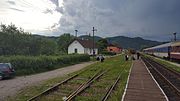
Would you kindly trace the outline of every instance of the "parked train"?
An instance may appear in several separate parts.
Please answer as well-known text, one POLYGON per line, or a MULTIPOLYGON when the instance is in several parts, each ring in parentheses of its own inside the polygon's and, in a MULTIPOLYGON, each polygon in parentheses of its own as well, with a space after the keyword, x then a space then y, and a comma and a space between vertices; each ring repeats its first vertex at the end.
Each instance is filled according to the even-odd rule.
POLYGON ((167 59, 175 60, 180 61, 180 41, 176 42, 172 42, 156 46, 149 48, 147 48, 143 50, 144 52, 145 53, 153 55, 159 57, 167 59))

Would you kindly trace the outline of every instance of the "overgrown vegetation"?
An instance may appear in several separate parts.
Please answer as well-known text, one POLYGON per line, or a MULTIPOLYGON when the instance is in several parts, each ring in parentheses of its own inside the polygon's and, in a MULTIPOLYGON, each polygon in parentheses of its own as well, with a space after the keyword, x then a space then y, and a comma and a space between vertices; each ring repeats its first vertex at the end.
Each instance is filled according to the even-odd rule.
POLYGON ((164 60, 160 58, 155 57, 148 55, 145 54, 143 55, 152 59, 157 62, 158 62, 168 68, 174 70, 178 72, 180 72, 180 67, 171 63, 169 62, 171 61, 164 60))
MULTIPOLYGON (((101 99, 104 95, 110 85, 112 85, 119 74, 121 73, 122 76, 121 77, 120 81, 111 95, 110 99, 108 100, 115 101, 119 101, 120 98, 121 100, 122 94, 123 94, 127 79, 131 65, 131 61, 127 61, 126 64, 127 62, 126 66, 124 63, 125 63, 124 57, 123 55, 115 57, 106 59, 103 63, 98 62, 98 63, 93 64, 81 70, 70 74, 63 77, 59 77, 54 79, 48 80, 39 85, 36 85, 31 87, 27 87, 19 93, 16 96, 9 99, 11 101, 24 101, 41 92, 55 84, 62 81, 63 79, 68 78, 68 77, 78 73, 81 73, 79 79, 74 79, 76 80, 69 81, 69 85, 73 85, 74 86, 62 85, 62 86, 59 92, 62 91, 64 91, 69 92, 70 88, 67 87, 75 88, 77 85, 81 84, 86 81, 90 78, 96 73, 102 70, 106 70, 109 69, 107 73, 101 78, 97 81, 94 81, 93 85, 93 89, 96 85, 95 90, 90 88, 89 90, 89 88, 84 92, 90 96, 87 96, 83 95, 83 93, 79 95, 76 99, 78 100, 85 101, 100 101, 101 99), (103 89, 102 92, 97 93, 99 89, 103 89), (97 95, 98 93, 98 97, 97 95)), ((60 94, 54 93, 54 96, 53 94, 42 98, 43 101, 54 101, 56 100, 61 101, 63 96, 62 97, 60 92, 60 94), (49 100, 52 99, 54 100, 49 100)))
POLYGON ((46 71, 51 70, 65 66, 75 64, 81 62, 89 61, 90 59, 91 58, 87 55, 63 55, 61 56, 1 56, 0 59, 1 62, 10 62, 15 69, 17 75, 27 75, 35 73, 42 72, 46 71))
POLYGON ((21 28, 19 28, 12 24, 11 25, 7 25, 1 24, 0 27, 0 55, 31 55, 35 56, 42 55, 46 55, 63 54, 67 54, 67 48, 69 44, 74 38, 74 36, 73 36, 68 33, 63 34, 57 38, 55 39, 43 36, 34 35, 30 34, 32 33, 26 32, 21 28))

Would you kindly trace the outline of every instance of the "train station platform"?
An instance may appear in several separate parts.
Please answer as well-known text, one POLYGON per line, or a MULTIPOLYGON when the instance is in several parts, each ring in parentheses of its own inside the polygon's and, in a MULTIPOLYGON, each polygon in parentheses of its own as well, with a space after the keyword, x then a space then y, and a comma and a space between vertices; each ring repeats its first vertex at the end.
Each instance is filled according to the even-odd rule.
POLYGON ((165 95, 162 91, 160 87, 158 86, 156 82, 147 69, 147 68, 142 60, 135 60, 132 67, 130 75, 128 80, 129 80, 123 96, 122 101, 165 101, 167 100, 165 95))

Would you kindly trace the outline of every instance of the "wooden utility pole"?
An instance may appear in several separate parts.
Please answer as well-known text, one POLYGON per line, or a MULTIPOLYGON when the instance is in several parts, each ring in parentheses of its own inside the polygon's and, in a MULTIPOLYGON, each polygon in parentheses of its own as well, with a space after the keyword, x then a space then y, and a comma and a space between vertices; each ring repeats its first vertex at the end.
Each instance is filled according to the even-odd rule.
POLYGON ((174 37, 174 41, 176 41, 176 32, 173 33, 174 37))
POLYGON ((94 38, 94 32, 98 30, 93 27, 93 31, 92 29, 93 33, 93 59, 94 61, 95 52, 94 47, 95 49, 94 38))

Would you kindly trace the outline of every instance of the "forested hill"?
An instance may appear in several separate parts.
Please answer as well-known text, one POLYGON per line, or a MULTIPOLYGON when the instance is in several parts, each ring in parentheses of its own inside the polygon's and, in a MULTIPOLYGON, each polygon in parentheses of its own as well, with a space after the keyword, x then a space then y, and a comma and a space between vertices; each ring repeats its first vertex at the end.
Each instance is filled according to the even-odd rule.
MULTIPOLYGON (((114 37, 110 37, 104 38, 110 43, 116 44, 124 48, 130 48, 138 50, 140 50, 144 48, 153 46, 161 44, 161 42, 148 40, 144 39, 140 37, 130 38, 131 37, 120 36, 116 36, 114 37)), ((101 39, 101 37, 95 36, 95 40, 97 41, 101 39)), ((79 36, 82 38, 86 38, 89 36, 79 36)))
POLYGON ((156 41, 146 40, 140 37, 131 38, 129 37, 121 36, 117 36, 115 37, 110 37, 106 38, 109 42, 118 44, 119 45, 123 47, 124 48, 130 48, 138 50, 140 50, 144 48, 153 46, 161 44, 161 42, 156 41))

